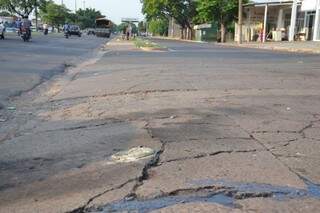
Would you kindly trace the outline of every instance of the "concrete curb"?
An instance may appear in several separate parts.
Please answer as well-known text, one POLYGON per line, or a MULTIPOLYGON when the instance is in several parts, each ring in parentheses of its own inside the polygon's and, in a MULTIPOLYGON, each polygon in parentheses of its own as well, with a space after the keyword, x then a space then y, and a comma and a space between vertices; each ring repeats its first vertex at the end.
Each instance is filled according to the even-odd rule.
POLYGON ((146 47, 140 47, 141 50, 149 52, 154 52, 152 51, 157 52, 167 52, 168 50, 168 48, 160 48, 146 47))
POLYGON ((185 40, 177 38, 163 37, 151 37, 149 38, 159 39, 166 40, 179 41, 184 42, 197 43, 201 43, 206 44, 210 42, 201 41, 187 40, 185 40))
POLYGON ((314 54, 320 54, 320 50, 315 50, 307 48, 299 48, 281 47, 272 46, 254 45, 248 45, 244 44, 238 45, 240 44, 221 43, 217 43, 217 45, 227 47, 233 47, 244 48, 259 49, 275 51, 289 52, 293 53, 297 53, 314 54))

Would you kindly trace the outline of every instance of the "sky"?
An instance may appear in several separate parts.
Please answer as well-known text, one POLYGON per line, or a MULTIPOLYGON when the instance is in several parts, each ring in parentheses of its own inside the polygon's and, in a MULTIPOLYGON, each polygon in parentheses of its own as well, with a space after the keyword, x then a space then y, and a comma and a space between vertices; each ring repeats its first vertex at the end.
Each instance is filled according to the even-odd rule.
MULTIPOLYGON (((97 10, 101 11, 102 14, 105 15, 115 23, 117 24, 121 23, 121 18, 138 18, 139 20, 143 20, 144 18, 143 14, 141 12, 142 4, 141 6, 140 0, 85 0, 85 5, 83 0, 63 0, 63 2, 70 10, 74 11, 75 9, 75 1, 77 2, 77 8, 84 8, 84 5, 88 8, 94 8, 97 10)), ((61 0, 53 0, 57 3, 61 4, 61 0)))

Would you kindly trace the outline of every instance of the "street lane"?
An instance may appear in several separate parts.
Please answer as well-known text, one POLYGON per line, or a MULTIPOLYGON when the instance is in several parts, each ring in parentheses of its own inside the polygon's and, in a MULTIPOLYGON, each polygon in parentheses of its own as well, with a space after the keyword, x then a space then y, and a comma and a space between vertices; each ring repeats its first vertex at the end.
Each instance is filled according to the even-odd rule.
POLYGON ((93 50, 100 46, 106 40, 93 37, 94 36, 84 36, 80 38, 74 36, 69 39, 65 39, 62 34, 50 34, 46 36, 39 34, 34 35, 32 41, 28 43, 23 42, 21 38, 13 34, 7 34, 6 39, 0 42, 0 103, 4 104, 8 97, 18 95, 24 91, 28 91, 45 80, 49 79, 54 75, 63 72, 66 66, 76 65, 78 63, 82 60, 92 56, 93 50))

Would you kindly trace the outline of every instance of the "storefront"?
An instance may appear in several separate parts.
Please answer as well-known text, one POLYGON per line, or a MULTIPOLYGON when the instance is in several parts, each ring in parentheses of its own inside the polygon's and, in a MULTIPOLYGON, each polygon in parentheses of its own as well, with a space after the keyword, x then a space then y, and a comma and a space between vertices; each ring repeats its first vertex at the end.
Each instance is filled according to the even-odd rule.
POLYGON ((304 27, 307 35, 307 39, 309 40, 320 41, 320 0, 303 0, 302 2, 301 11, 304 12, 304 27))
MULTIPOLYGON (((242 27, 243 36, 242 34, 243 41, 259 41, 263 42, 270 41, 308 41, 306 40, 320 41, 320 0, 254 0, 244 6, 244 19, 242 27)), ((235 40, 238 40, 237 29, 238 27, 236 23, 235 30, 235 40)))

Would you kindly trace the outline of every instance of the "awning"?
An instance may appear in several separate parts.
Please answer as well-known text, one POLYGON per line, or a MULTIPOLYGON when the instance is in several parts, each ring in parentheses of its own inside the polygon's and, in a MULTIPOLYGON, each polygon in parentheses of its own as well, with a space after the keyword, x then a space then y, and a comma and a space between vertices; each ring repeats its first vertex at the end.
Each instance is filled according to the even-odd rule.
POLYGON ((315 11, 316 9, 317 4, 317 0, 303 0, 302 3, 301 11, 315 11))

